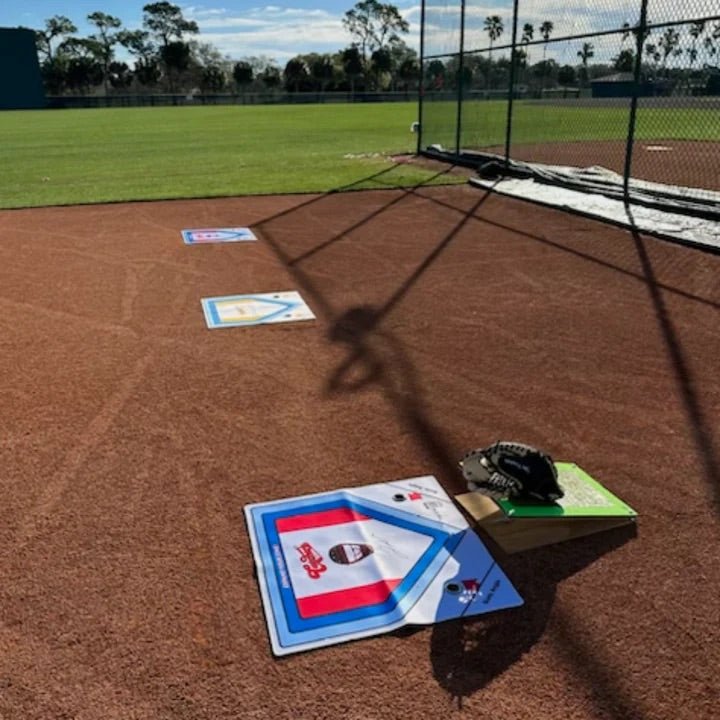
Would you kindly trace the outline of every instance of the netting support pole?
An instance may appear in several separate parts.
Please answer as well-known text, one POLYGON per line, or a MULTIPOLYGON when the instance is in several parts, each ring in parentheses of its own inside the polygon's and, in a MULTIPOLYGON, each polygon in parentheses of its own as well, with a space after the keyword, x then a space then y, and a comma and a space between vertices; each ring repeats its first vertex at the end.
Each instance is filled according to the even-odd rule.
POLYGON ((629 183, 632 171, 632 164, 636 125, 638 100, 642 75, 642 55, 647 32, 647 8, 648 0, 641 0, 640 18, 636 30, 636 55, 635 60, 633 90, 631 99, 625 159, 624 172, 624 182, 623 186, 625 201, 629 200, 629 183))
POLYGON ((516 52, 517 38, 518 10, 519 0, 514 0, 513 9, 513 22, 511 46, 511 61, 509 81, 507 114, 505 140, 505 162, 506 168, 509 164, 510 158, 512 129, 513 109, 515 78, 515 73, 517 62, 516 52))
POLYGON ((456 144, 456 156, 460 157, 461 147, 462 117, 463 95, 464 57, 465 21, 465 16, 466 4, 465 0, 461 0, 460 35, 459 54, 458 58, 457 97, 456 144))
POLYGON ((418 128, 416 153, 419 155, 422 149, 423 123, 424 82, 425 76, 424 61, 425 39, 425 20, 426 0, 422 0, 421 5, 420 49, 419 66, 418 91, 418 128))

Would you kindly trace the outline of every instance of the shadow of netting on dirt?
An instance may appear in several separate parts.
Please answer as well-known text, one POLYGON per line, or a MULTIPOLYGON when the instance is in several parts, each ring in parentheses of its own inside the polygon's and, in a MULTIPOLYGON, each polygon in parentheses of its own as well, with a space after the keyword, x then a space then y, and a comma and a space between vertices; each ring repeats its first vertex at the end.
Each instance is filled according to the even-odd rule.
MULTIPOLYGON (((322 252, 341 240, 354 241, 347 234, 392 213, 407 200, 426 202, 430 208, 436 200, 421 194, 416 187, 381 195, 371 211, 346 223, 341 231, 325 229, 322 206, 331 196, 319 196, 259 223, 258 229, 304 295, 315 306, 329 326, 328 341, 345 347, 345 356, 328 374, 324 386, 328 396, 379 389, 394 411, 400 423, 429 458, 428 472, 433 472, 451 492, 462 490, 451 436, 433 420, 423 396, 423 382, 403 342, 382 323, 385 318, 446 249, 463 227, 471 220, 503 228, 610 270, 615 270, 646 285, 652 281, 642 271, 631 243, 624 244, 611 261, 580 250, 532 233, 501 224, 478 211, 490 195, 486 192, 467 208, 449 206, 457 215, 451 220, 446 215, 443 234, 413 269, 395 280, 385 299, 370 303, 343 304, 341 292, 334 297, 325 289, 322 263, 303 265, 310 258, 322 258, 322 252), (314 215, 315 222, 300 251, 292 236, 292 224, 306 222, 314 215), (312 214, 303 214, 311 206, 312 214)), ((432 663, 438 683, 460 702, 502 674, 534 646, 543 635, 551 612, 556 616, 563 611, 554 607, 557 584, 631 538, 631 530, 616 530, 591 538, 504 559, 498 552, 500 562, 525 599, 525 607, 476 619, 439 625, 431 631, 432 663)), ((590 700, 617 717, 642 717, 636 705, 616 676, 603 665, 594 648, 582 643, 570 632, 557 638, 562 655, 578 667, 578 675, 593 667, 597 681, 590 700)), ((677 291, 689 300, 705 302, 705 299, 677 291)))
POLYGON ((392 166, 348 185, 314 196, 286 210, 279 212, 260 221, 256 226, 278 259, 289 272, 302 291, 309 296, 322 313, 331 321, 342 311, 333 309, 329 300, 309 274, 299 268, 301 262, 330 247, 351 233, 378 218, 409 197, 418 189, 445 175, 451 171, 451 167, 442 170, 429 178, 424 182, 413 187, 399 190, 397 194, 379 208, 324 239, 310 249, 294 257, 278 236, 276 226, 283 221, 302 218, 304 213, 311 210, 317 212, 324 203, 342 193, 350 193, 368 189, 366 185, 376 183, 381 189, 387 189, 381 178, 392 173, 396 166, 392 166))
MULTIPOLYGON (((705 412, 697 390, 698 384, 690 368, 689 359, 681 341, 663 293, 664 289, 657 279, 656 269, 646 246, 646 242, 636 228, 632 227, 630 231, 641 266, 662 337, 670 357, 695 447, 697 455, 701 463, 711 502, 716 514, 720 515, 720 451, 716 446, 714 427, 705 412)), ((627 204, 628 214, 632 221, 632 208, 627 204)), ((688 249, 689 253, 700 251, 688 249)))
POLYGON ((415 369, 402 344, 392 333, 380 327, 383 319, 401 300, 451 243, 490 195, 482 193, 468 210, 458 211, 460 216, 415 269, 378 308, 367 305, 344 308, 334 307, 317 281, 301 267, 303 262, 316 255, 365 225, 380 218, 408 199, 417 199, 416 192, 422 184, 396 192, 381 206, 298 255, 293 257, 274 232, 274 224, 279 220, 301 213, 311 205, 319 206, 332 193, 317 197, 261 222, 258 229, 293 278, 301 292, 307 296, 329 324, 328 340, 347 347, 346 357, 328 377, 325 386, 327 396, 356 391, 373 386, 380 387, 400 420, 434 461, 433 471, 460 491, 465 488, 457 484, 457 459, 441 429, 432 422, 423 403, 421 385, 417 380, 415 369))
MULTIPOLYGON (((474 618, 438 624, 433 627, 431 639, 431 660, 435 679, 461 707, 463 700, 482 689, 521 659, 543 636, 554 605, 558 584, 591 564, 604 555, 615 550, 636 536, 636 528, 634 524, 589 537, 507 556, 487 538, 483 538, 524 599, 524 606, 474 618)), ((578 667, 594 669, 596 702, 606 709, 611 708, 618 718, 640 718, 631 698, 625 696, 613 677, 602 672, 602 663, 594 659, 593 649, 580 644, 573 646, 564 636, 561 640, 565 652, 578 667)), ((552 678, 552 668, 547 668, 547 678, 552 678)))
MULTIPOLYGON (((693 301, 714 309, 720 310, 720 302, 687 291, 655 279, 650 280, 641 266, 637 271, 632 269, 637 263, 637 253, 634 246, 617 244, 610 248, 606 245, 601 246, 604 257, 593 255, 558 241, 528 231, 526 226, 522 227, 499 222, 482 215, 474 217, 477 222, 514 233, 521 237, 538 242, 551 248, 590 262, 601 268, 609 269, 647 284, 651 282, 659 289, 693 301), (611 257, 615 258, 616 262, 611 261, 611 257)), ((434 197, 420 196, 427 201, 450 210, 459 210, 456 206, 434 197)), ((589 220, 581 215, 575 215, 587 222, 603 224, 601 220, 589 220)), ((705 252, 704 248, 692 248, 700 252, 705 252)), ((658 237, 658 241, 669 242, 658 237)))
MULTIPOLYGON (((697 383, 690 369, 688 356, 680 340, 665 298, 666 294, 684 298, 700 304, 711 310, 720 310, 720 303, 713 299, 712 288, 707 288, 709 298, 686 291, 661 280, 647 248, 647 242, 635 227, 629 230, 633 242, 626 245, 615 245, 613 252, 621 252, 615 263, 529 232, 525 229, 498 222, 480 215, 473 218, 479 222, 513 232, 523 237, 571 254, 587 261, 637 279, 647 287, 658 325, 672 362, 688 422, 703 470, 703 474, 713 508, 720 515, 720 451, 714 438, 713 427, 708 418, 697 391, 697 383)), ((682 262, 678 263, 678 258, 686 257, 689 266, 694 266, 697 254, 705 251, 701 248, 679 247, 673 257, 674 267, 661 270, 672 270, 671 275, 682 276, 682 262)), ((427 197, 428 201, 452 209, 457 209, 438 199, 427 197)), ((632 210, 629 204, 626 208, 632 223, 632 210)))
POLYGON ((374 385, 379 386, 404 427, 411 432, 416 442, 432 459, 434 466, 432 470, 441 480, 446 489, 456 492, 463 490, 457 471, 457 462, 450 442, 444 430, 432 421, 423 401, 423 391, 415 368, 397 338, 391 333, 375 327, 380 316, 376 308, 350 308, 331 328, 329 334, 330 341, 344 343, 348 349, 347 357, 333 372, 326 382, 325 391, 327 396, 358 392, 374 385))

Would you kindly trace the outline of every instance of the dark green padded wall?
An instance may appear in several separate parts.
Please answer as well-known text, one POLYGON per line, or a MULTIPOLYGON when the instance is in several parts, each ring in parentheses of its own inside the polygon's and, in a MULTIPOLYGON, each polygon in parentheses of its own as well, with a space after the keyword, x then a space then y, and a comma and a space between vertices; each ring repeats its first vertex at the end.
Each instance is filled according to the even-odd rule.
POLYGON ((0 28, 0 109, 19 109, 44 108, 46 104, 36 49, 34 31, 27 29, 16 29, 0 28))

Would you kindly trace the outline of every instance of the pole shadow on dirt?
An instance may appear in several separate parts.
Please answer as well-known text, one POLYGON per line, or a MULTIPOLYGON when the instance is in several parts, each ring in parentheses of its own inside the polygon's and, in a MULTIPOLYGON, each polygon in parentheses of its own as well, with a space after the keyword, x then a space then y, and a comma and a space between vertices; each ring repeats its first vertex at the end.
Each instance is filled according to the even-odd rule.
MULTIPOLYGON (((482 537, 523 598, 524 606, 464 620, 433 625, 431 640, 431 661, 435 678, 460 707, 465 698, 479 691, 521 659, 542 637, 551 614, 562 615, 562 609, 555 606, 557 587, 562 581, 587 567, 604 555, 622 546, 637 535, 633 524, 591 536, 512 555, 506 555, 488 538, 482 537)), ((572 627, 569 618, 567 630, 558 637, 564 654, 571 664, 593 674, 594 702, 605 709, 611 708, 618 718, 640 718, 632 698, 624 696, 618 680, 594 657, 593 649, 582 642, 580 629, 572 627)), ((546 670, 552 675, 552 667, 546 670)))
MULTIPOLYGON (((348 234, 382 215, 409 198, 421 198, 431 204, 436 200, 417 193, 421 185, 392 193, 387 202, 341 231, 323 238, 313 247, 294 257, 274 227, 274 221, 323 202, 329 196, 324 194, 262 221, 257 228, 304 295, 309 298, 328 323, 328 341, 346 347, 345 356, 327 376, 324 389, 328 397, 379 388, 401 423, 432 461, 428 471, 435 474, 451 495, 466 490, 457 469, 457 458, 447 433, 434 422, 423 399, 423 382, 402 342, 382 324, 385 317, 392 311, 470 221, 486 222, 480 210, 491 194, 485 191, 468 209, 453 207, 458 217, 419 264, 382 303, 335 308, 312 273, 303 269, 302 261, 323 251, 348 234)), ((507 557, 483 532, 479 532, 525 600, 524 607, 466 620, 443 623, 431 628, 431 661, 435 679, 458 702, 488 685, 527 653, 542 637, 551 614, 563 613, 555 604, 558 584, 631 539, 636 532, 633 525, 567 543, 507 557)), ((612 708, 617 717, 640 717, 631 697, 624 695, 620 682, 595 656, 593 648, 575 640, 575 632, 560 638, 564 654, 580 667, 593 669, 596 679, 592 699, 599 707, 612 708)), ((544 243, 546 238, 523 231, 522 235, 544 243)), ((412 628, 397 633, 401 636, 414 633, 412 628)))

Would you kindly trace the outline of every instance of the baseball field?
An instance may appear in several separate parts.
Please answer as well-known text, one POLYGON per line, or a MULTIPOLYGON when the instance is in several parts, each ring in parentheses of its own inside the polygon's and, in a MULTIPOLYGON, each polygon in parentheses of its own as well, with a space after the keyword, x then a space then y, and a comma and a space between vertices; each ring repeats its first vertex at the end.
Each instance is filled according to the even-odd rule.
MULTIPOLYGON (((8 112, 0 113, 0 164, 0 208, 155 199, 227 196, 240 194, 322 192, 352 185, 357 189, 374 185, 363 180, 383 170, 383 182, 392 187, 459 181, 447 176, 431 179, 433 171, 417 165, 394 164, 391 157, 416 151, 416 139, 409 127, 417 118, 417 103, 141 108, 8 112)), ((513 134, 518 158, 617 165, 623 161, 628 108, 517 104, 513 134)), ((637 135, 638 141, 682 143, 672 157, 643 162, 642 176, 670 182, 679 164, 677 182, 692 182, 696 174, 701 187, 709 186, 707 152, 715 152, 720 135, 716 109, 680 108, 643 109, 637 135)), ((464 120, 468 147, 482 147, 501 152, 506 120, 505 102, 467 103, 464 120)), ((453 146, 454 126, 452 103, 425 103, 425 121, 427 142, 438 140, 453 146)))
MULTIPOLYGON (((474 720, 711 720, 717 713, 720 658, 720 380, 720 256, 479 189, 444 165, 413 159, 415 105, 169 108, 0 113, 0 582, 0 720, 385 720, 467 718, 474 720), (504 553, 481 528, 477 532, 524 601, 521 607, 380 635, 278 659, 272 655, 244 509, 249 504, 433 474, 451 497, 467 490, 457 462, 467 451, 502 439, 530 443, 561 461, 575 462, 639 513, 637 524, 513 554, 504 553), (207 329, 201 299, 287 291, 299 292, 316 318, 302 322, 207 329), (257 242, 185 245, 182 229, 251 227, 257 242)), ((665 159, 687 143, 714 149, 720 138, 665 137, 665 159)), ((553 143, 568 136, 533 136, 531 123, 523 129, 528 145, 556 158, 553 143)), ((610 158, 624 135, 587 138, 610 158)), ((570 129, 569 108, 557 108, 557 122, 570 129)), ((705 172, 717 173, 715 157, 705 151, 705 172)))

